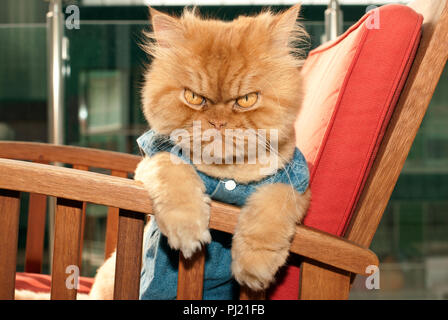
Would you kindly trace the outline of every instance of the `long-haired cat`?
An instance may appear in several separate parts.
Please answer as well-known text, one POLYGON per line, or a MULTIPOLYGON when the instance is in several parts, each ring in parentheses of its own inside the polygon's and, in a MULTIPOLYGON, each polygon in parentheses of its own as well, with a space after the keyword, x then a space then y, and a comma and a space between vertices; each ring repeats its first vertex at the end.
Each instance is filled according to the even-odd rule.
MULTIPOLYGON (((300 72, 303 56, 295 46, 296 42, 306 39, 306 33, 297 20, 300 4, 277 14, 267 10, 255 16, 241 16, 230 22, 202 18, 193 10, 185 10, 180 19, 150 8, 153 30, 144 49, 154 58, 145 75, 145 81, 142 93, 143 111, 151 129, 149 137, 145 134, 139 143, 146 155, 136 169, 135 178, 145 186, 153 202, 154 219, 146 226, 141 285, 141 298, 158 299, 175 298, 177 250, 181 250, 185 258, 189 258, 204 245, 208 252, 205 272, 204 297, 209 299, 232 298, 234 280, 255 290, 266 289, 274 280, 276 272, 286 261, 296 224, 301 222, 309 205, 308 172, 303 156, 295 147, 294 123, 302 101, 302 80, 300 72), (242 208, 233 238, 208 229, 210 213, 210 198, 238 205, 242 208), (181 130, 190 138, 185 145, 187 152, 175 153, 170 148, 176 143, 169 138, 175 130, 181 130), (257 138, 257 144, 274 163, 248 157, 250 138, 257 138), (199 143, 202 151, 207 149, 215 161, 192 161, 194 143, 199 143), (208 129, 217 131, 225 142, 203 138, 208 129), (226 136, 229 129, 250 132, 245 136, 226 136), (236 148, 235 154, 219 153, 230 148, 236 148), (243 147, 238 149, 237 139, 243 140, 243 147), (258 133, 263 129, 269 134, 263 137, 258 133), (173 161, 173 155, 181 157, 183 161, 173 161), (201 134, 199 138, 192 138, 195 132, 201 134), (271 138, 275 138, 275 149, 271 138)), ((114 253, 98 271, 90 296, 91 299, 112 299, 115 259, 114 253)))

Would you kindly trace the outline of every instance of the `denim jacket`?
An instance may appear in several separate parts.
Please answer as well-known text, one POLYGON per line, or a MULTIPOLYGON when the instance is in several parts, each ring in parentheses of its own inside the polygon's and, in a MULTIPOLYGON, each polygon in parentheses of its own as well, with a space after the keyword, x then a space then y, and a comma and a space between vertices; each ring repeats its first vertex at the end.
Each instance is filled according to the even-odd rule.
MULTIPOLYGON (((159 230, 155 219, 151 219, 149 229, 144 238, 144 253, 140 287, 140 299, 175 299, 177 292, 177 274, 179 253, 169 247, 167 239, 159 230)), ((265 184, 280 183, 292 185, 299 193, 303 193, 307 188, 309 183, 309 173, 306 161, 301 152, 296 147, 292 160, 283 168, 259 181, 243 184, 237 183, 231 179, 221 179, 212 177, 196 169, 205 186, 207 194, 214 200, 238 206, 243 206, 250 195, 260 186, 265 184)), ((238 297, 238 286, 232 277, 230 268, 231 262, 231 235, 211 229, 212 242, 206 246, 206 260, 205 265, 203 299, 234 299, 238 297)), ((162 135, 150 130, 138 138, 137 142, 141 150, 150 157, 159 152, 171 152, 187 163, 194 166, 188 156, 182 154, 181 149, 175 148, 168 136, 162 135)))

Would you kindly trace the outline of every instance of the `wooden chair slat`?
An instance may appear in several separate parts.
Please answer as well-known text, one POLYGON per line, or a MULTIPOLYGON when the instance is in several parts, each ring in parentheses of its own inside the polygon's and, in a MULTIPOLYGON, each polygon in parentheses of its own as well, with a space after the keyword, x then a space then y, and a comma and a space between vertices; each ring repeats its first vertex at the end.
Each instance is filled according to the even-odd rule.
POLYGON ((349 296, 350 284, 350 273, 315 261, 306 261, 301 264, 299 290, 299 300, 347 300, 349 296))
MULTIPOLYGON (((30 193, 29 200, 26 244, 25 257, 25 272, 37 273, 41 272, 43 257, 43 251, 45 231, 45 227, 47 204, 47 196, 42 194, 30 193)), ((33 162, 44 164, 49 164, 48 162, 36 160, 33 162)))
POLYGON ((62 300, 75 300, 77 293, 77 284, 75 281, 79 275, 80 248, 82 224, 82 212, 83 202, 59 198, 57 200, 55 219, 55 227, 52 276, 51 291, 51 299, 62 300))
POLYGON ((114 300, 138 300, 139 298, 141 264, 142 258, 143 230, 145 221, 144 217, 141 213, 120 209, 119 214, 118 239, 116 255, 115 281, 114 290, 114 300))
POLYGON ((203 291, 204 274, 205 258, 205 249, 203 248, 195 253, 190 259, 186 259, 180 251, 179 256, 178 281, 177 292, 177 300, 198 300, 202 299, 203 291))
POLYGON ((15 278, 17 254, 19 219, 20 197, 20 192, 8 190, 0 189, 0 300, 5 300, 14 299, 15 278))
POLYGON ((40 273, 42 267, 44 243, 47 200, 47 196, 42 194, 30 193, 29 201, 28 220, 25 257, 25 272, 40 273))
POLYGON ((119 208, 113 207, 108 207, 106 227, 105 246, 105 259, 109 258, 111 254, 115 251, 117 246, 118 228, 119 212, 119 208))
POLYGON ((265 300, 266 298, 266 293, 264 290, 258 291, 254 291, 249 288, 245 286, 241 286, 240 290, 240 294, 239 299, 242 300, 265 300))
MULTIPOLYGON (((119 208, 113 207, 108 207, 107 219, 106 228, 105 251, 105 260, 116 250, 117 244, 118 227, 119 213, 119 208)), ((115 170, 111 170, 111 175, 116 177, 127 178, 127 172, 115 170)))
MULTIPOLYGON (((86 215, 86 202, 83 202, 82 207, 82 219, 81 226, 80 245, 80 249, 79 266, 81 270, 82 262, 82 257, 84 238, 85 227, 86 215)), ((89 170, 89 167, 84 165, 75 165, 77 164, 73 165, 73 168, 78 170, 87 171, 89 170)))

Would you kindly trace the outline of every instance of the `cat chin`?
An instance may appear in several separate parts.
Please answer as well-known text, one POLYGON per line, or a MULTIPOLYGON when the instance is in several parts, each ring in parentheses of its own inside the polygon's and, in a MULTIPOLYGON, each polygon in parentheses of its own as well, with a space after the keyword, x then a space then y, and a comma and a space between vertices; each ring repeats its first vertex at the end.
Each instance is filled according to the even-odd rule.
POLYGON ((261 180, 267 176, 271 175, 284 166, 285 164, 284 162, 280 163, 279 161, 279 166, 271 167, 257 163, 258 164, 246 164, 248 163, 240 164, 195 164, 195 167, 200 171, 205 173, 210 176, 221 179, 232 179, 239 183, 248 183, 261 180))
POLYGON ((210 176, 221 179, 232 179, 240 183, 247 183, 261 180, 262 179, 273 174, 278 170, 282 169, 292 158, 295 150, 295 139, 291 139, 282 144, 279 145, 279 151, 277 157, 268 158, 268 162, 264 164, 258 161, 254 164, 250 163, 234 163, 226 164, 224 158, 222 164, 218 164, 214 163, 208 164, 201 162, 195 163, 194 165, 198 170, 203 172, 210 176))

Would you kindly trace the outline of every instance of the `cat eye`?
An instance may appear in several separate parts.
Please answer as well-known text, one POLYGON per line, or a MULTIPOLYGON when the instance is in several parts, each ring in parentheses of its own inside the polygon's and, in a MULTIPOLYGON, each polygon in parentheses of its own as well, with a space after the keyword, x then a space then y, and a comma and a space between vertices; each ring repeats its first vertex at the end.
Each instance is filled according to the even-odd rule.
POLYGON ((187 102, 192 105, 196 107, 202 106, 205 102, 206 101, 205 98, 199 95, 188 89, 185 89, 184 92, 184 97, 187 102))
POLYGON ((236 100, 236 105, 242 109, 248 109, 255 105, 258 99, 258 93, 257 93, 253 92, 255 93, 250 93, 245 95, 241 97, 236 100))

